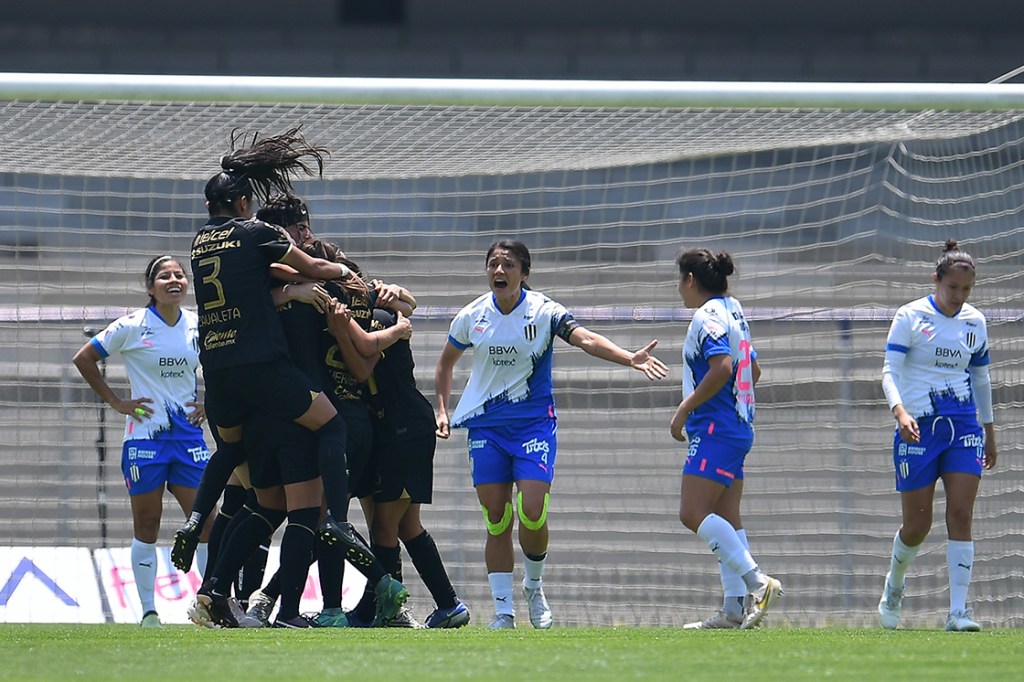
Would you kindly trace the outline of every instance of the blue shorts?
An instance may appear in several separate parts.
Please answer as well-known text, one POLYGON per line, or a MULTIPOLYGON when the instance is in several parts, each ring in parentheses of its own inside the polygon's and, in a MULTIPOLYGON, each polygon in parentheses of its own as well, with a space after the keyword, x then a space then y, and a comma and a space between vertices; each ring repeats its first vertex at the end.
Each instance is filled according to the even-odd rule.
POLYGON ((925 417, 917 421, 921 437, 920 443, 910 444, 903 441, 897 427, 894 437, 893 454, 895 469, 896 489, 901 492, 919 489, 934 484, 944 473, 959 472, 981 476, 984 462, 984 431, 977 421, 969 417, 940 417, 925 417))
POLYGON ((195 440, 135 440, 125 441, 123 445, 121 465, 124 478, 129 495, 140 495, 156 490, 165 484, 190 488, 198 488, 202 474, 211 455, 203 439, 195 440))
POLYGON ((538 480, 551 484, 554 475, 557 446, 557 419, 546 417, 525 423, 506 426, 469 427, 468 432, 469 457, 474 486, 493 483, 508 483, 521 480, 538 480))
POLYGON ((691 475, 709 479, 730 487, 733 481, 743 479, 743 465, 753 443, 753 433, 734 433, 710 432, 706 430, 687 432, 689 444, 687 455, 682 471, 683 475, 691 475))

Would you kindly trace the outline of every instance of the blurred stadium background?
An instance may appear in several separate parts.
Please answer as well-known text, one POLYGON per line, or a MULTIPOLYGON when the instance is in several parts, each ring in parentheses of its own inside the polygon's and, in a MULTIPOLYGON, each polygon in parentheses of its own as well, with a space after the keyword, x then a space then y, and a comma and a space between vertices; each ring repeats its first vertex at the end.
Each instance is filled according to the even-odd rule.
MULTIPOLYGON (((984 482, 977 509, 978 555, 972 597, 983 624, 1023 625, 1024 468, 1021 464, 1022 345, 1021 112, 961 124, 959 137, 939 130, 903 143, 887 126, 913 129, 922 119, 861 124, 864 136, 760 142, 717 150, 673 145, 670 138, 699 129, 713 139, 733 124, 714 110, 668 126, 659 154, 625 154, 620 145, 642 139, 650 118, 611 115, 593 128, 576 127, 572 112, 536 121, 536 128, 572 131, 552 147, 494 153, 508 128, 473 111, 456 127, 478 144, 474 156, 446 155, 445 111, 230 106, 186 107, 0 102, 0 339, 0 543, 96 547, 102 542, 97 506, 97 404, 69 363, 85 325, 98 326, 144 300, 139 275, 148 257, 163 251, 185 256, 191 233, 204 216, 200 193, 235 125, 277 131, 287 121, 304 121, 310 138, 335 150, 324 181, 299 184, 314 213, 314 232, 336 240, 370 271, 412 288, 423 305, 414 340, 422 389, 432 397, 432 370, 452 312, 484 289, 483 250, 497 236, 518 236, 535 251, 532 284, 577 311, 584 324, 634 348, 656 336, 673 375, 656 387, 563 347, 556 358, 561 447, 553 504, 549 596, 561 624, 681 624, 714 609, 720 591, 714 559, 676 520, 680 453, 666 429, 679 392, 679 355, 687 317, 676 298, 672 255, 683 244, 729 249, 738 259, 735 290, 749 310, 766 377, 759 396, 759 433, 748 471, 746 523, 755 555, 787 585, 775 623, 870 625, 898 512, 888 452, 892 427, 878 383, 885 332, 895 306, 929 291, 929 272, 943 240, 954 235, 980 260, 976 303, 990 313, 1001 458, 999 470, 984 482)), ((855 8, 738 2, 681 8, 640 0, 625 19, 612 3, 579 3, 339 2, 248 3, 248 14, 186 0, 169 7, 116 1, 97 7, 44 1, 8 9, 0 23, 0 71, 358 76, 815 81, 988 81, 1024 63, 1011 18, 981 2, 967 19, 941 22, 943 3, 861 3, 855 8)), ((435 504, 425 515, 460 590, 482 621, 491 613, 482 559, 482 533, 460 434, 438 449, 435 504)), ((946 579, 940 502, 932 538, 915 568, 906 622, 930 627, 944 616, 946 579)), ((108 410, 103 481, 109 493, 109 543, 127 542, 132 531, 119 471, 121 419, 108 410)), ((428 610, 424 591, 412 577, 417 613, 428 610)), ((177 524, 177 511, 167 506, 164 539, 177 524)), ((831 126, 827 118, 799 124, 810 130, 831 126)), ((734 129, 767 130, 742 119, 734 129)), ((116 359, 110 375, 124 381, 116 359)))

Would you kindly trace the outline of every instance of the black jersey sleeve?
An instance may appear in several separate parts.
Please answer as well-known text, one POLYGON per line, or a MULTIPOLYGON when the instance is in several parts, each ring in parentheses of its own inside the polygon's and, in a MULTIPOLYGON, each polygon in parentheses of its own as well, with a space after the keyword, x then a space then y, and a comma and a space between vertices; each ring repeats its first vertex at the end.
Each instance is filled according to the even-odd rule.
POLYGON ((261 253, 268 263, 280 262, 287 254, 294 247, 286 232, 280 227, 258 220, 254 220, 249 223, 248 227, 256 242, 261 253))

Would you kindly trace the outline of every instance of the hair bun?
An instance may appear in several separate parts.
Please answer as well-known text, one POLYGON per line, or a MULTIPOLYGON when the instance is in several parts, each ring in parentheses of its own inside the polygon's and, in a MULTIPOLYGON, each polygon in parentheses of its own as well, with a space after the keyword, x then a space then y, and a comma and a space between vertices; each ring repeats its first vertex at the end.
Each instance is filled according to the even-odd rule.
POLYGON ((947 253, 952 251, 956 251, 960 250, 957 240, 951 238, 946 240, 944 247, 943 253, 947 253))

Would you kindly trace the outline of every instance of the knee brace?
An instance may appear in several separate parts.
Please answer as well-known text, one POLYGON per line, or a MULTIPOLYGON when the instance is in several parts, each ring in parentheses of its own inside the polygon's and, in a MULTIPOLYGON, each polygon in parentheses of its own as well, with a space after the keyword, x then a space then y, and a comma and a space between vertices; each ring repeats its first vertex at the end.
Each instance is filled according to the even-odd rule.
POLYGON ((520 490, 517 497, 518 513, 521 524, 530 530, 536 531, 543 527, 546 522, 546 518, 548 509, 549 497, 549 493, 545 493, 541 513, 539 517, 536 521, 530 519, 525 515, 523 503, 523 495, 520 490))
POLYGON ((506 502, 504 512, 501 520, 496 523, 491 523, 488 513, 487 508, 482 506, 483 514, 488 533, 493 536, 497 536, 502 534, 511 526, 513 515, 512 503, 506 502))

